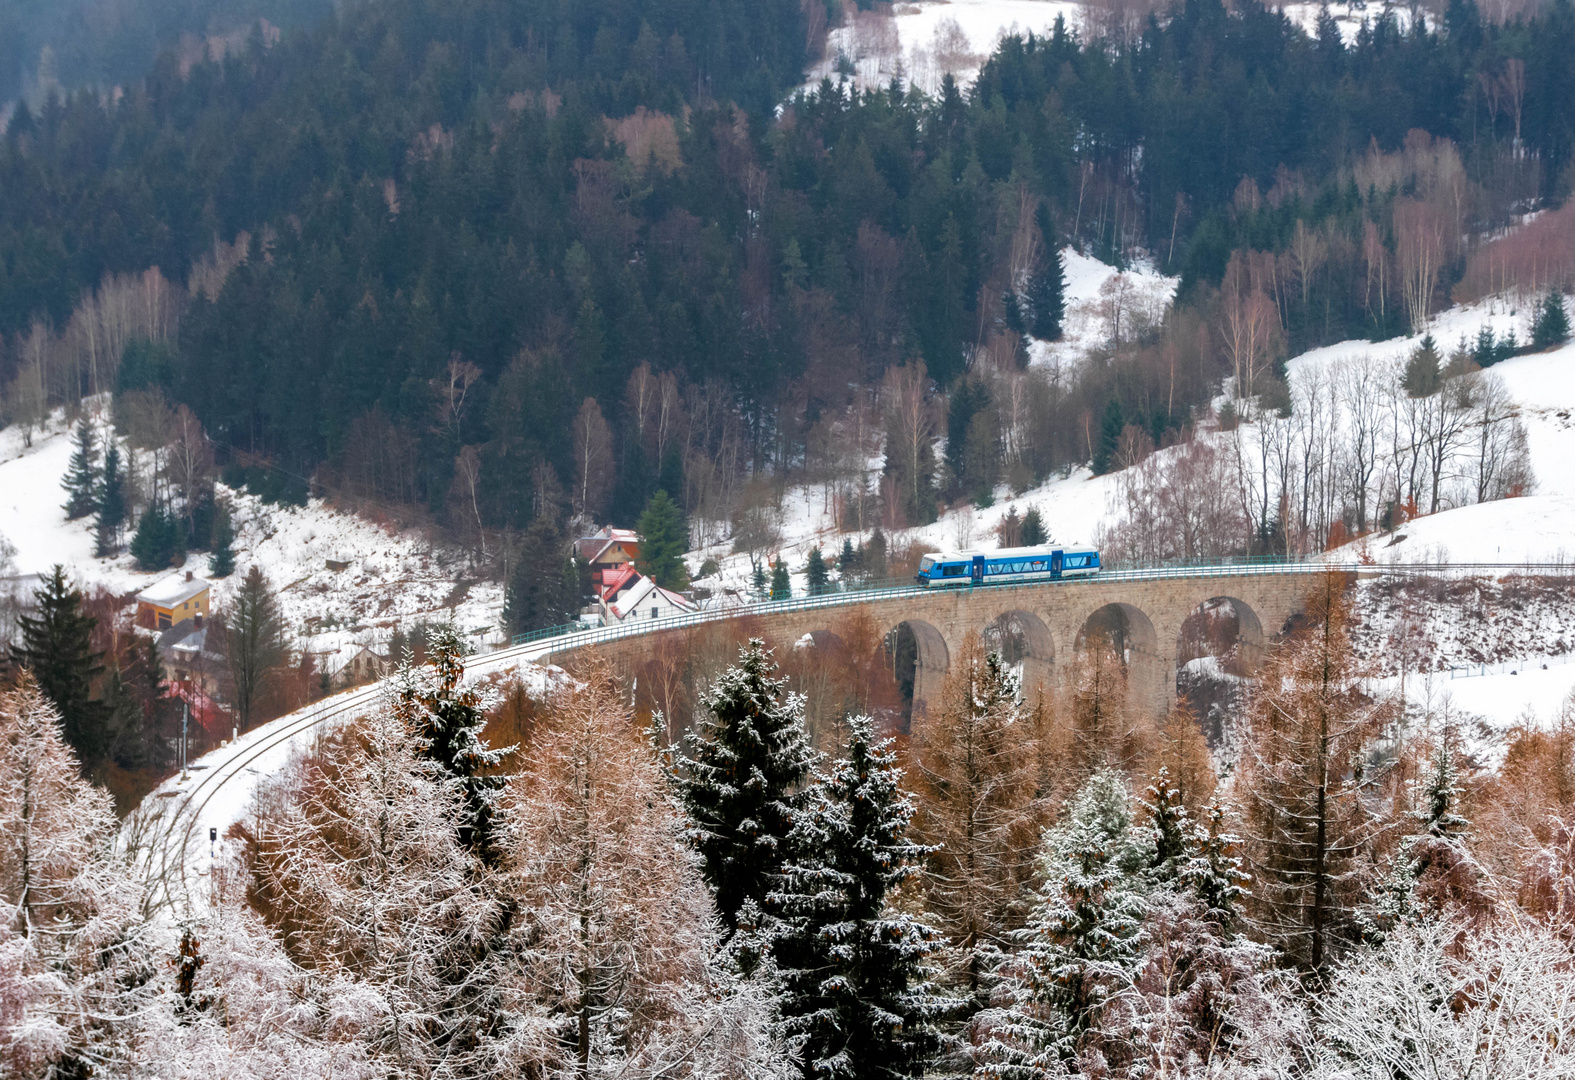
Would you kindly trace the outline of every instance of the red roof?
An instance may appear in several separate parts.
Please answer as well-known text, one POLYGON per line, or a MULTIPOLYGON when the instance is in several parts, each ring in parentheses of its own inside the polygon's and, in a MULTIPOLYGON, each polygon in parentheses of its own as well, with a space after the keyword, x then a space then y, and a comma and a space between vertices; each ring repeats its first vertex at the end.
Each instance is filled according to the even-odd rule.
POLYGON ((191 717, 210 733, 220 732, 230 725, 231 717, 214 699, 191 681, 178 681, 170 683, 170 696, 185 701, 191 709, 191 717))
POLYGON ((632 563, 626 563, 614 568, 602 571, 600 596, 606 601, 611 601, 622 591, 639 580, 641 576, 632 563))

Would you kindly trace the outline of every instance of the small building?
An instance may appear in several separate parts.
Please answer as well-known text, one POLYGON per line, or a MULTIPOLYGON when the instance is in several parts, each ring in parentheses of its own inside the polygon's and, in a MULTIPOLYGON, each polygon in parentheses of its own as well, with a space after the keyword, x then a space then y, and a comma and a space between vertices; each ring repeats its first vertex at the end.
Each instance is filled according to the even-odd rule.
POLYGON ((576 540, 574 546, 576 556, 590 567, 592 587, 600 597, 603 591, 603 582, 609 575, 639 558, 639 536, 632 530, 607 527, 590 536, 576 540))
POLYGON ((191 687, 210 695, 217 691, 218 677, 228 664, 227 656, 209 645, 209 622, 203 615, 195 615, 163 630, 157 638, 157 648, 164 679, 169 683, 191 687))
POLYGON ((613 601, 604 603, 604 624, 609 625, 668 618, 696 611, 696 605, 681 595, 656 585, 651 579, 640 576, 635 583, 626 589, 613 601))
POLYGON ((166 630, 185 620, 206 619, 210 613, 210 583, 188 571, 171 575, 137 595, 136 625, 149 629, 166 630))
POLYGON ((377 652, 369 645, 362 644, 343 663, 334 674, 339 680, 347 685, 357 684, 379 678, 386 674, 389 667, 389 658, 377 652))

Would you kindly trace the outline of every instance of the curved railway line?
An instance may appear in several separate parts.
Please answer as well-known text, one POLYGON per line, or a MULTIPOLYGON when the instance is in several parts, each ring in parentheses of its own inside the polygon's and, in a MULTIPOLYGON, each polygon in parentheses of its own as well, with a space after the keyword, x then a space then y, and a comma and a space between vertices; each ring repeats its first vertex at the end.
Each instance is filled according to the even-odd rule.
MULTIPOLYGON (((381 682, 339 693, 249 732, 230 747, 206 756, 223 760, 195 767, 200 776, 183 787, 172 779, 148 797, 168 800, 157 813, 144 860, 150 886, 150 906, 155 909, 190 910, 196 895, 192 888, 193 844, 200 844, 205 812, 226 791, 226 787, 271 753, 286 753, 296 736, 354 716, 376 700, 383 686, 381 682)), ((704 611, 652 621, 545 636, 472 657, 466 672, 473 677, 508 672, 524 662, 547 660, 553 655, 632 636, 671 630, 748 615, 759 619, 778 614, 929 595, 932 589, 904 585, 761 603, 718 611, 704 611)), ((1257 574, 1306 575, 1330 568, 1366 575, 1456 575, 1518 573, 1565 576, 1575 571, 1567 564, 1503 564, 1499 563, 1374 565, 1283 563, 1225 563, 1109 571, 1075 582, 1008 582, 963 588, 999 590, 1074 588, 1083 581, 1147 581, 1257 574)))

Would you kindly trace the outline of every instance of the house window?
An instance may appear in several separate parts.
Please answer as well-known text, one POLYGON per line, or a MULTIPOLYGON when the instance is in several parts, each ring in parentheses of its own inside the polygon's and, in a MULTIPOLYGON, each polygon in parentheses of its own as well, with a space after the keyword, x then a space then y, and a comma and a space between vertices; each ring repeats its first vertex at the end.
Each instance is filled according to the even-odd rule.
POLYGON ((171 626, 171 615, 161 612, 157 615, 157 629, 169 629, 171 626))
POLYGON ((658 607, 653 606, 651 610, 651 618, 656 619, 658 616, 658 607))

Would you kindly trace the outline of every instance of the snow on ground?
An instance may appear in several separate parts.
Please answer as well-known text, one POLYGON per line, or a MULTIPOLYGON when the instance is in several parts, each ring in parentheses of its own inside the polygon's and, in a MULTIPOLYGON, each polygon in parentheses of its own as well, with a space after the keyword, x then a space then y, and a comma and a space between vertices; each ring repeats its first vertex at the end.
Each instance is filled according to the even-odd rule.
MULTIPOLYGON (((251 565, 260 565, 276 590, 286 626, 299 646, 317 655, 320 665, 334 671, 363 644, 384 644, 397 626, 407 630, 417 623, 453 620, 475 647, 498 643, 503 591, 498 583, 482 581, 465 556, 432 545, 415 530, 397 531, 336 510, 317 498, 304 508, 266 505, 259 497, 218 486, 233 508, 237 573, 214 582, 213 606, 222 611, 251 565), (349 562, 345 570, 330 570, 328 560, 349 562)), ((144 574, 127 553, 110 559, 95 558, 92 519, 66 521, 62 483, 74 448, 64 413, 58 412, 27 448, 16 425, 0 431, 0 532, 16 549, 16 573, 46 575, 56 563, 63 564, 74 580, 88 589, 101 586, 123 597, 146 588, 176 570, 144 574)), ((207 576, 206 553, 192 552, 182 568, 207 576)))
MULTIPOLYGON (((1378 561, 1415 561, 1442 558, 1478 562, 1575 560, 1575 398, 1575 346, 1575 341, 1555 350, 1508 359, 1487 370, 1503 383, 1518 406, 1527 437, 1537 484, 1533 496, 1461 507, 1409 522, 1393 536, 1369 541, 1365 548, 1378 561)), ((1530 309, 1496 297, 1456 307, 1435 316, 1429 329, 1442 355, 1474 339, 1484 325, 1500 338, 1513 331, 1522 342, 1529 338, 1530 309)), ((1412 335, 1379 342, 1352 340, 1313 350, 1292 359, 1287 366, 1292 378, 1365 356, 1382 361, 1399 361, 1415 350, 1420 339, 1412 335)), ((1335 555, 1340 558, 1363 549, 1360 541, 1335 555)))
MULTIPOLYGON (((1409 675, 1402 691, 1411 723, 1430 728, 1435 735, 1450 730, 1461 738, 1464 748, 1478 768, 1495 769, 1502 764, 1512 731, 1517 727, 1546 728, 1554 725, 1575 688, 1575 663, 1554 659, 1536 658, 1491 668, 1486 676, 1463 670, 1409 675)), ((1398 675, 1371 681, 1371 691, 1400 696, 1402 689, 1398 675)))
MULTIPOLYGON (((1364 3, 1329 4, 1329 11, 1334 17, 1344 43, 1349 46, 1355 41, 1364 22, 1373 23, 1383 11, 1383 5, 1373 5, 1371 9, 1364 3)), ((1312 37, 1317 36, 1317 22, 1323 5, 1319 3, 1294 3, 1283 5, 1281 9, 1287 17, 1312 37)), ((1409 28, 1411 18, 1411 10, 1390 4, 1389 8, 1402 32, 1409 28)))
POLYGON ((829 33, 825 60, 809 70, 805 86, 813 89, 824 76, 838 79, 837 65, 840 57, 852 61, 856 71, 851 80, 859 88, 884 87, 897 73, 925 92, 934 94, 949 71, 963 87, 971 83, 1002 37, 1014 34, 1048 35, 1058 17, 1064 18, 1070 30, 1082 25, 1081 5, 1060 0, 921 0, 894 4, 890 30, 873 13, 862 13, 829 33))
POLYGON ((1076 367, 1092 350, 1107 347, 1117 332, 1124 338, 1134 337, 1139 327, 1158 326, 1174 297, 1180 278, 1161 275, 1149 259, 1138 260, 1125 272, 1067 247, 1062 252, 1066 283, 1062 340, 1052 343, 1033 340, 1029 351, 1032 365, 1060 364, 1065 368, 1076 367))
MULTIPOLYGON (((1401 526, 1393 535, 1371 537, 1364 548, 1377 563, 1446 561, 1488 563, 1552 562, 1575 563, 1575 495, 1537 495, 1470 505, 1414 519, 1401 526)), ((1330 556, 1336 559, 1349 552, 1364 549, 1360 541, 1330 556)))
MULTIPOLYGON (((200 888, 214 861, 208 840, 210 828, 223 840, 230 828, 253 813, 253 801, 263 782, 282 773, 292 762, 310 752, 316 741, 377 708, 383 688, 375 684, 340 693, 258 727, 191 763, 189 774, 170 777, 143 801, 144 812, 128 819, 122 831, 125 841, 143 840, 153 874, 165 867, 163 876, 171 898, 179 903, 182 872, 188 888, 200 888), (189 835, 194 846, 182 850, 182 838, 189 835)), ((467 664, 467 682, 504 680, 522 683, 533 697, 542 698, 569 680, 562 668, 533 662, 527 654, 475 655, 467 664)))

